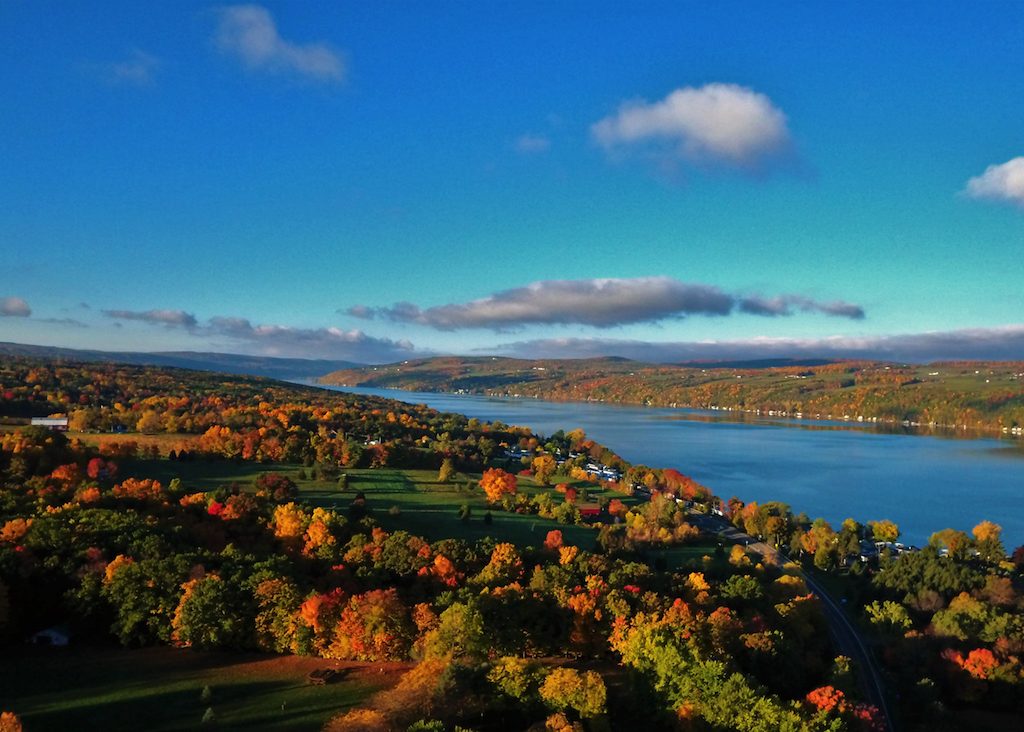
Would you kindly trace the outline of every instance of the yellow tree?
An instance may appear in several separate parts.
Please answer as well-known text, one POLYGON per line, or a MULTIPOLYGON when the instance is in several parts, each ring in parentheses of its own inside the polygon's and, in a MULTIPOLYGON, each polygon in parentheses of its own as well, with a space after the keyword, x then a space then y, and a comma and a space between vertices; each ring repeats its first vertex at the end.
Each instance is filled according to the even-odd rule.
POLYGON ((158 413, 152 410, 145 410, 142 415, 138 420, 136 424, 136 431, 143 433, 150 434, 162 431, 164 425, 158 413))
POLYGON ((972 531, 979 554, 987 561, 999 561, 1005 558, 1006 552, 1001 540, 1001 527, 993 522, 985 520, 976 525, 972 531))
POLYGON ((574 709, 583 718, 593 718, 605 712, 606 688, 602 677, 595 671, 580 672, 570 668, 556 668, 549 673, 540 687, 540 696, 547 705, 556 710, 574 709))
POLYGON ((550 455, 541 455, 533 459, 532 464, 533 473, 537 481, 543 485, 549 485, 551 477, 557 469, 557 464, 554 458, 550 455))
POLYGON ((868 522, 868 526, 872 531, 873 537, 875 541, 884 542, 894 542, 900 536, 900 531, 897 525, 889 519, 885 519, 875 522, 868 522))
POLYGON ((311 518, 300 505, 293 503, 287 503, 276 507, 273 515, 272 524, 275 536, 287 546, 297 548, 302 544, 302 540, 311 518))

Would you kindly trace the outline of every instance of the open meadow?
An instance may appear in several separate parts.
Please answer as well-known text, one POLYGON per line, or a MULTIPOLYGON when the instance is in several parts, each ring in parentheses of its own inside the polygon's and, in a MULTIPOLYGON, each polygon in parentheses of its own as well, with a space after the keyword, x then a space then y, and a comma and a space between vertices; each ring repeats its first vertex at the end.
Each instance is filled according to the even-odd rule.
MULTIPOLYGON (((556 528, 562 530, 565 542, 591 549, 598 533, 588 526, 564 525, 533 515, 509 513, 489 505, 478 483, 480 475, 458 474, 446 483, 438 482, 436 471, 397 469, 347 469, 348 487, 340 491, 336 479, 301 478, 310 471, 296 464, 259 465, 255 463, 211 460, 177 461, 160 459, 125 461, 121 469, 124 475, 136 474, 156 478, 166 485, 174 478, 180 479, 184 489, 191 491, 212 491, 236 485, 249 490, 258 476, 266 472, 282 472, 297 483, 302 501, 311 505, 345 510, 360 491, 364 494, 372 516, 387 530, 404 530, 432 541, 445 538, 459 538, 471 541, 489 537, 523 546, 540 546, 549 530, 556 528), (461 506, 469 506, 471 513, 467 520, 459 519, 461 506), (491 523, 484 523, 488 510, 491 514, 491 523)), ((618 498, 631 506, 634 500, 622 494, 588 484, 592 503, 599 498, 618 498)), ((538 485, 528 478, 519 478, 519 492, 532 496, 555 488, 538 485)), ((570 484, 582 487, 581 481, 564 478, 570 484)))
POLYGON ((130 649, 107 647, 73 646, 65 648, 19 647, 5 649, 4 663, 0 664, 0 708, 17 708, 27 729, 36 732, 103 729, 112 732, 160 732, 199 728, 211 708, 216 730, 258 729, 273 732, 312 732, 320 729, 329 717, 360 703, 374 692, 393 683, 409 664, 393 663, 361 664, 295 656, 270 656, 251 653, 203 652, 165 647, 130 649), (308 684, 305 677, 312 669, 337 668, 343 672, 335 683, 318 686, 308 684), (211 689, 204 701, 204 687, 211 689))

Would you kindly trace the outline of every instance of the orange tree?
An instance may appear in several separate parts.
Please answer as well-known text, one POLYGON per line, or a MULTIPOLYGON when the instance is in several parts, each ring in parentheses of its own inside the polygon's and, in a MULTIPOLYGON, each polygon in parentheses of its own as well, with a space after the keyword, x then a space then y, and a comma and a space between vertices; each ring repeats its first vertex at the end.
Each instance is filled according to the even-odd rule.
POLYGON ((480 484, 486 494, 488 502, 492 503, 496 503, 505 495, 514 495, 517 491, 517 480, 516 476, 499 468, 491 468, 484 472, 480 484))

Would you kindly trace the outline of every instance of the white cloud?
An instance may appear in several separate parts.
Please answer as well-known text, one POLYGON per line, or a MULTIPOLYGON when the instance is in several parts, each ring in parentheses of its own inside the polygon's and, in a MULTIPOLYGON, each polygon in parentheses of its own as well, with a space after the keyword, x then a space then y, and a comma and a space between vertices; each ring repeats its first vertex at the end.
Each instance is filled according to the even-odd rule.
POLYGON ((903 362, 925 362, 947 360, 1024 360, 1024 323, 1005 326, 934 332, 873 336, 836 336, 820 338, 777 338, 761 337, 741 340, 658 342, 618 339, 582 338, 542 339, 515 342, 484 350, 526 358, 584 358, 600 356, 615 356, 655 363, 667 363, 691 361, 722 361, 797 358, 873 359, 903 362))
POLYGON ((0 316, 7 317, 27 317, 31 315, 32 310, 26 301, 19 297, 10 296, 0 298, 0 316))
POLYGON ((982 174, 968 180, 964 193, 973 198, 1009 202, 1024 207, 1024 156, 1014 158, 1004 163, 988 166, 982 174))
POLYGON ((324 42, 295 43, 281 37, 273 18, 268 10, 258 5, 236 5, 220 9, 220 20, 215 39, 216 46, 224 53, 235 57, 252 70, 289 74, 320 82, 338 82, 344 79, 346 70, 344 61, 338 51, 324 42))
POLYGON ((365 318, 372 313, 394 321, 414 323, 446 331, 468 328, 510 329, 530 324, 580 324, 598 327, 612 327, 625 324, 651 321, 688 314, 725 315, 733 309, 734 299, 714 286, 684 283, 668 277, 641 277, 628 279, 547 280, 496 293, 488 297, 464 303, 451 304, 422 309, 413 303, 399 303, 389 308, 368 309, 357 305, 348 311, 350 315, 365 318))
POLYGON ((658 102, 633 101, 624 103, 616 114, 607 117, 592 125, 591 132, 595 140, 609 152, 640 145, 655 145, 668 155, 697 163, 723 163, 742 168, 755 168, 790 147, 790 137, 785 114, 765 95, 735 84, 711 83, 698 88, 688 87, 677 89, 658 102))
POLYGON ((544 135, 527 133, 519 136, 515 142, 515 147, 517 151, 523 154, 533 154, 547 152, 551 146, 551 139, 544 135))
MULTIPOLYGON (((275 324, 255 324, 243 317, 227 316, 215 316, 201 323, 194 315, 183 310, 103 310, 102 314, 117 321, 114 325, 121 328, 121 321, 137 321, 153 326, 180 329, 189 336, 215 345, 261 355, 303 358, 325 358, 347 360, 363 363, 381 363, 405 359, 415 355, 430 355, 429 351, 417 351, 412 342, 371 336, 360 330, 345 330, 334 327, 306 328, 275 324)), ((73 321, 60 321, 71 326, 73 321)))
POLYGON ((864 318, 864 310, 859 306, 839 301, 823 303, 804 296, 789 294, 770 299, 761 297, 738 297, 712 285, 684 282, 665 276, 652 277, 538 281, 526 286, 502 291, 481 299, 426 308, 405 301, 382 309, 357 304, 346 311, 351 316, 363 319, 379 317, 393 321, 417 324, 444 331, 475 328, 510 330, 533 324, 564 325, 577 324, 603 328, 696 315, 723 316, 732 313, 737 306, 744 313, 765 316, 790 315, 796 310, 857 319, 864 318))

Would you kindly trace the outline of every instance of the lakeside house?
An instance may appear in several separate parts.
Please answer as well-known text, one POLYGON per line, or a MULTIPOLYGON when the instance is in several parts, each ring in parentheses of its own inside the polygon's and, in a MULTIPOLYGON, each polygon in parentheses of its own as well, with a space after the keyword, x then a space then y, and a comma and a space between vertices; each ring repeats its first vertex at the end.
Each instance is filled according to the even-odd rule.
POLYGON ((55 431, 68 431, 68 417, 32 417, 30 424, 33 426, 42 426, 55 431))

